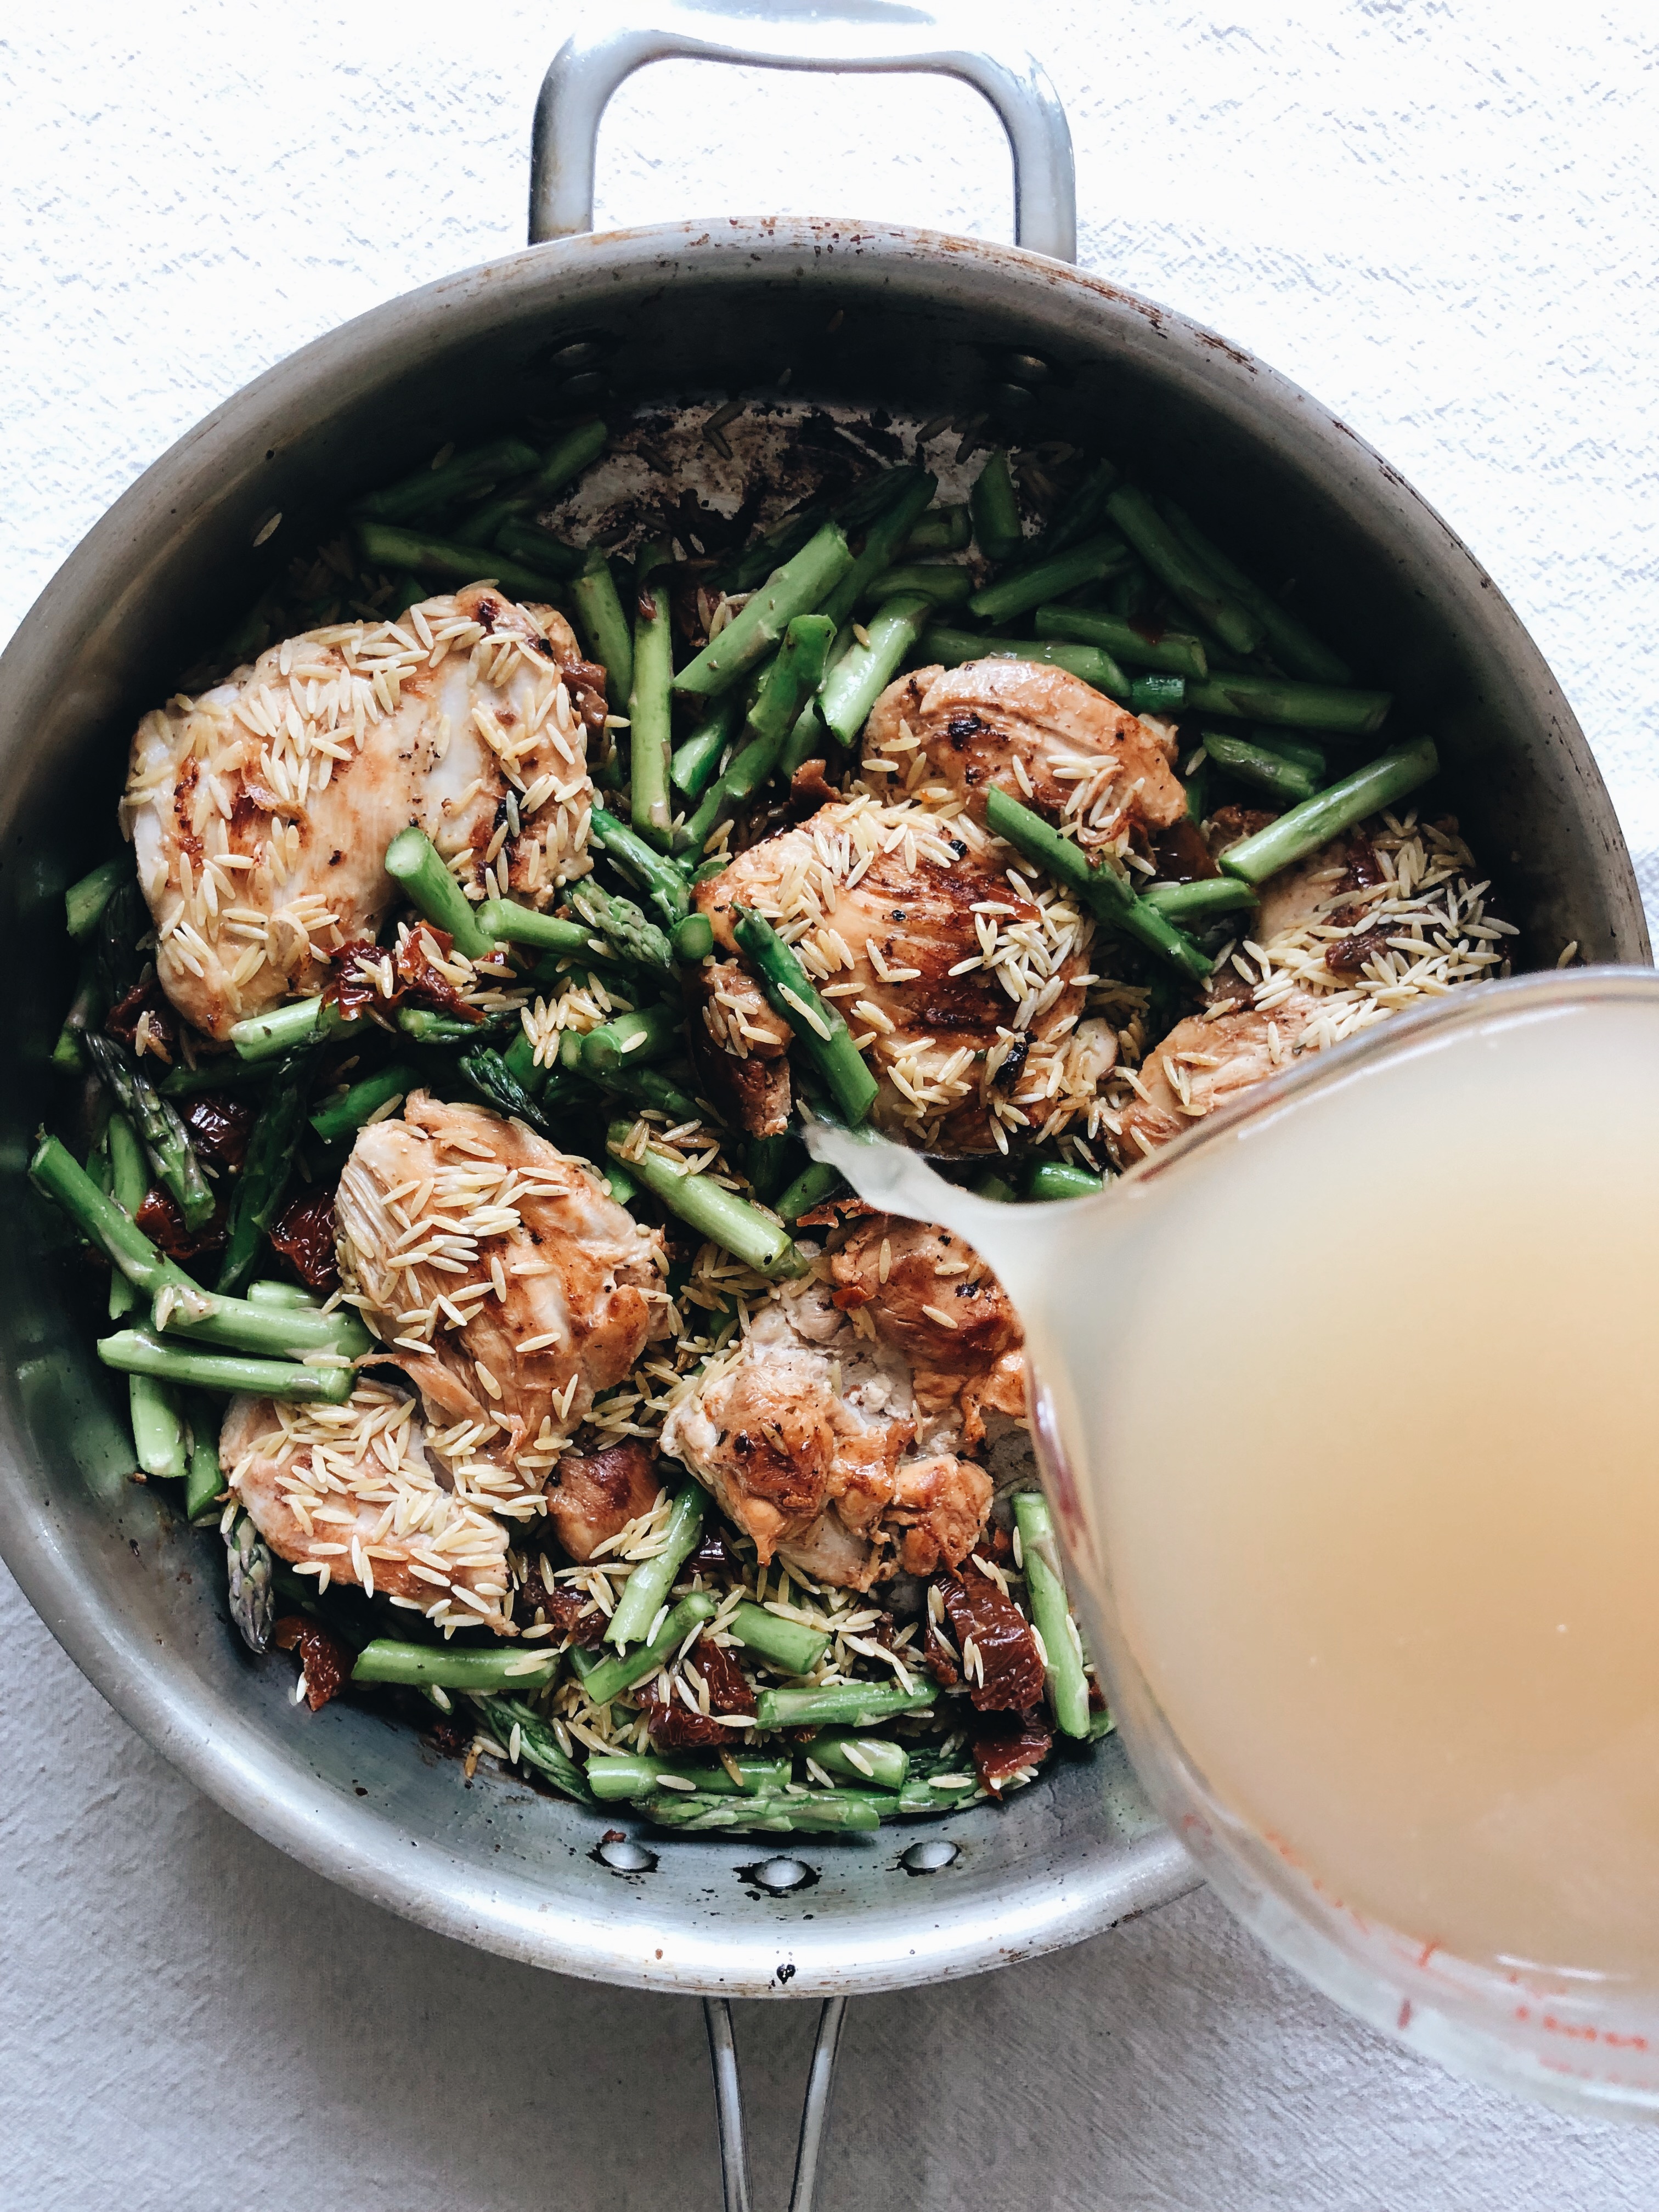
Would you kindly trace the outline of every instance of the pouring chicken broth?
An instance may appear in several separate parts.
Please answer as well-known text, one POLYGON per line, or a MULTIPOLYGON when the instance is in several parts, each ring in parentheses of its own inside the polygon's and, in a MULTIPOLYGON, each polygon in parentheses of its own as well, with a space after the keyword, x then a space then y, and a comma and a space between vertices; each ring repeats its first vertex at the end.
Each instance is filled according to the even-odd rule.
POLYGON ((1433 741, 1384 728, 1391 705, 1177 506, 1068 446, 987 451, 970 425, 902 425, 782 402, 677 427, 643 416, 449 451, 362 503, 136 731, 115 854, 66 894, 82 977, 57 1050, 65 1103, 33 1173, 112 1269, 89 1333, 128 1396, 137 1468, 225 1537, 228 1613, 253 1651, 294 1650, 312 1707, 340 1694, 400 1705, 464 1757, 521 1765, 582 1802, 627 1803, 662 1828, 862 1831, 1015 1791, 1113 1725, 1066 1592, 1028 1438, 1024 1333, 989 1255, 950 1225, 872 1210, 802 1142, 812 1105, 947 1162, 951 1178, 1036 1225, 1046 1200, 1097 1189, 1228 1100, 1425 997, 1504 971, 1511 928, 1437 792, 1433 741))

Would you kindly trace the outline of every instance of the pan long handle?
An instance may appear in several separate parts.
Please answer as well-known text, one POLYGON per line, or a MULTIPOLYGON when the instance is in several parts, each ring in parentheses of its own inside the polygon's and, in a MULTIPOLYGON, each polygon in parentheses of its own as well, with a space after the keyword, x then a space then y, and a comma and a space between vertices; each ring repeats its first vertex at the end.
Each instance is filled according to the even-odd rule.
POLYGON ((675 57, 816 71, 916 72, 947 75, 969 82, 991 103, 1006 131, 1013 157, 1016 244, 1067 263, 1076 257, 1076 191, 1071 137, 1063 109, 1041 64, 955 0, 944 18, 903 0, 830 0, 830 4, 780 7, 778 0, 642 0, 633 3, 595 9, 602 21, 573 34, 558 52, 541 87, 533 129, 529 234, 532 244, 589 231, 593 228, 595 154, 600 120, 612 95, 630 74, 649 62, 675 57))
MULTIPOLYGON (((726 2212, 752 2212, 746 2136, 733 2026, 728 2000, 711 1997, 703 2000, 714 2084, 726 2212)), ((804 2103, 789 2212, 812 2212, 820 2154, 826 2130, 847 1999, 827 1999, 822 2006, 804 2103)))

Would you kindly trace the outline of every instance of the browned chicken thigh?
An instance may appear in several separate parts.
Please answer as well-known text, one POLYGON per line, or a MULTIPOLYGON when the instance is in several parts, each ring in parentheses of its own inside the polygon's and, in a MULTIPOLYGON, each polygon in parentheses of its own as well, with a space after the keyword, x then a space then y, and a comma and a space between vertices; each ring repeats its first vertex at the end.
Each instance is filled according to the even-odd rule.
POLYGON ((477 585, 412 608, 400 621, 344 623, 284 641, 198 699, 176 698, 144 718, 134 739, 122 818, 157 931, 156 971, 164 992, 185 1018, 212 1036, 293 995, 313 995, 327 983, 331 953, 352 940, 372 939, 400 894, 382 865, 391 838, 413 823, 428 835, 465 884, 546 905, 560 886, 591 870, 586 840, 591 801, 584 726, 571 702, 574 672, 584 668, 574 635, 554 609, 520 607, 477 585))

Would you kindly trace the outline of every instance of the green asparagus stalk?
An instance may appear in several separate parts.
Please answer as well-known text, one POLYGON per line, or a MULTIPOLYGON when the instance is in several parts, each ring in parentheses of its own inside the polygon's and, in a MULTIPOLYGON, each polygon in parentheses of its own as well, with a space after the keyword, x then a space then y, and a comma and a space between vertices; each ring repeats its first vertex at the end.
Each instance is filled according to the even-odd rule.
POLYGON ((710 1832, 776 1833, 866 1832, 879 1827, 881 1816, 873 1801, 848 1792, 818 1791, 799 1795, 775 1792, 753 1796, 663 1791, 639 1802, 640 1814, 661 1826, 693 1832, 710 1832))
POLYGON ((264 1238, 281 1206, 306 1121, 303 1087, 296 1078, 279 1078, 265 1100, 250 1137, 246 1155, 231 1206, 228 1240, 215 1285, 221 1295, 237 1292, 250 1278, 264 1238))
POLYGON ((1179 715, 1185 703, 1188 691, 1187 679, 1179 675, 1157 672, 1134 678, 1131 683, 1128 703, 1137 714, 1179 715))
POLYGON ((1073 1164, 1052 1161, 1039 1161, 1033 1165, 1026 1179, 1025 1197, 1031 1201, 1045 1202, 1098 1194, 1103 1187, 1102 1176, 1073 1164))
POLYGON ((331 1312, 223 1296, 198 1290, 187 1293, 169 1284, 155 1292, 150 1319, 155 1332, 166 1334, 166 1341, 220 1346, 262 1358, 299 1359, 312 1352, 332 1353, 356 1359, 372 1349, 372 1339, 353 1310, 343 1306, 331 1312))
POLYGON ((743 804, 772 774, 803 710, 821 681, 835 627, 825 615, 811 615, 793 619, 746 718, 735 753, 717 783, 710 787, 696 817, 700 825, 707 816, 717 820, 743 804))
MULTIPOLYGON (((488 542, 527 572, 567 582, 580 573, 586 556, 584 550, 569 545, 550 532, 524 520, 515 512, 496 521, 488 542)), ((514 501, 516 509, 522 502, 514 501)))
POLYGON ((538 466, 541 457, 521 440, 508 437, 455 456, 440 468, 422 468, 359 501, 356 513, 387 522, 416 520, 439 512, 468 495, 506 478, 521 476, 538 466))
POLYGON ((897 1742, 852 1730, 824 1730, 803 1747, 805 1755, 837 1782, 842 1780, 860 1788, 901 1791, 909 1776, 909 1756, 897 1742))
POLYGON ((590 926, 599 941, 600 957, 628 965, 649 968, 671 975, 674 967, 672 938, 653 923, 635 902, 605 891, 591 879, 580 884, 569 895, 569 903, 580 921, 590 926))
POLYGON ((1325 744, 1313 738, 1296 736, 1285 728, 1259 725, 1252 726, 1251 739, 1258 747, 1304 769, 1313 780, 1316 788, 1322 786, 1328 777, 1328 754, 1325 744))
POLYGON ((1048 823, 994 786, 988 792, 987 822, 992 831, 1080 894, 1085 904, 1109 929, 1131 937, 1197 981, 1206 979, 1212 967, 1209 957, 1158 911, 1137 897, 1126 879, 1108 864, 1092 867, 1079 846, 1060 836, 1048 823))
POLYGON ((228 1035, 240 1060, 249 1062, 266 1061, 338 1033, 343 1024, 337 1004, 314 996, 285 1003, 264 1013, 241 1020, 232 1026, 228 1035))
POLYGON ((906 556, 933 551, 960 551, 968 546, 972 533, 969 511, 966 504, 946 504, 931 509, 916 522, 902 550, 906 556))
POLYGON ((191 1440, 185 1480, 185 1514, 191 1525, 205 1525, 218 1519, 219 1503, 224 1486, 218 1450, 220 1421, 216 1409, 201 1393, 188 1393, 185 1404, 191 1440))
POLYGON ((930 1709, 936 1698, 932 1685, 908 1692, 897 1686, 853 1684, 827 1687, 781 1687, 762 1691, 757 1698, 757 1726, 763 1729, 808 1726, 827 1726, 863 1729, 904 1714, 930 1709))
POLYGON ((51 1055, 50 1064, 55 1072, 69 1075, 81 1073, 87 1065, 82 1040, 88 1027, 100 1018, 107 1001, 100 975, 100 963, 96 951, 89 948, 83 950, 79 964, 76 993, 51 1055))
POLYGON ((736 909, 735 933, 738 944, 756 967, 769 1001, 790 1024, 849 1124, 856 1126, 866 1118, 878 1096, 878 1082, 854 1044, 842 1015, 817 992, 793 951, 764 918, 741 906, 736 909))
POLYGON ((404 1005, 398 1009, 397 1027, 410 1042, 427 1048, 477 1042, 483 1025, 461 1018, 441 1014, 430 1009, 404 1005))
POLYGON ((299 1285, 273 1278, 264 1278, 250 1283, 246 1295, 250 1303, 293 1310, 316 1310, 322 1303, 315 1295, 299 1285))
POLYGON ((853 564, 853 556, 840 525, 830 521, 819 529, 795 556, 755 591, 739 613, 675 678, 675 692, 684 697, 711 698, 723 693, 780 641, 793 619, 817 609, 853 564))
MULTIPOLYGON (((769 1277, 780 1278, 799 1273, 802 1262, 787 1231, 751 1203, 703 1176, 686 1173, 654 1152, 647 1151, 641 1158, 623 1163, 633 1176, 691 1227, 769 1277)), ((613 1121, 607 1133, 607 1151, 620 1155, 634 1129, 632 1121, 613 1121)))
POLYGON ((1209 811, 1211 773, 1206 758, 1190 769, 1185 780, 1188 818, 1196 823, 1202 823, 1209 811))
POLYGON ((700 1540, 707 1495, 697 1482, 686 1482, 676 1495, 661 1550, 655 1556, 636 1566, 627 1579, 605 1632, 605 1641, 619 1648, 645 1638, 659 1609, 668 1598, 682 1565, 700 1540))
POLYGON ((1000 448, 992 452, 970 490, 969 505, 975 539, 985 557, 995 565, 1009 560, 1021 552, 1024 541, 1018 501, 1006 453, 1000 448))
POLYGON ((544 1137, 552 1137, 552 1127, 526 1084, 514 1073, 501 1053, 489 1045, 478 1045, 459 1057, 458 1066, 462 1077, 480 1098, 507 1117, 520 1121, 544 1137))
POLYGON ((358 523, 356 535, 365 566, 390 572, 406 568, 422 579, 432 578, 453 589, 489 580, 519 602, 560 605, 568 588, 558 578, 538 574, 495 550, 373 520, 358 523))
POLYGON ((629 1652, 605 1659, 586 1674, 583 1683, 584 1692, 595 1706, 607 1704, 659 1668, 717 1609, 715 1598, 705 1592, 695 1592, 677 1601, 653 1637, 629 1652))
POLYGON ((1387 692, 1315 686, 1243 672, 1212 671, 1208 681, 1188 688, 1187 704, 1193 712, 1224 714, 1359 737, 1374 734, 1385 719, 1393 700, 1387 692))
MULTIPOLYGON (((526 512, 529 502, 521 490, 516 489, 484 497, 468 508, 451 530, 451 542, 458 545, 488 546, 496 544, 498 533, 526 512)), ((499 549, 510 553, 511 548, 504 545, 499 549)), ((580 566, 580 556, 574 565, 580 566)))
POLYGON ((322 1142, 331 1145, 345 1141, 382 1109, 420 1084, 420 1073, 409 1061, 397 1061, 351 1086, 342 1095, 326 1103, 310 1116, 312 1127, 322 1142))
POLYGON ((1263 793, 1281 805, 1295 805, 1314 796, 1319 781, 1300 765, 1248 740, 1216 732, 1205 732, 1203 741, 1206 753, 1216 767, 1252 789, 1263 793))
POLYGON ((473 910, 480 932, 495 942, 515 944, 568 957, 584 959, 593 956, 608 957, 609 948, 590 924, 568 921, 510 901, 488 897, 473 910))
POLYGON ((665 846, 669 837, 672 811, 671 797, 672 640, 668 588, 656 578, 670 560, 669 547, 658 540, 642 547, 636 563, 631 686, 628 697, 632 823, 636 831, 665 846))
POLYGON ((142 1330, 124 1330, 100 1340, 97 1352, 103 1363, 122 1372, 146 1375, 188 1387, 231 1395, 243 1394, 288 1400, 341 1403, 349 1395, 355 1376, 349 1368, 313 1368, 285 1359, 270 1359, 184 1350, 175 1340, 162 1340, 142 1330))
POLYGON ((933 602, 920 593, 911 593, 884 601, 866 627, 866 642, 855 641, 836 664, 826 679, 819 708, 822 720, 845 747, 857 744, 873 706, 928 624, 933 612, 933 602))
POLYGON ((412 824, 398 833, 387 846, 384 863, 386 872, 402 887, 404 893, 420 915, 448 934, 455 949, 469 960, 487 959, 494 950, 493 941, 479 926, 473 907, 468 902, 456 878, 424 833, 412 824))
POLYGON ((780 1196, 775 1209, 784 1222, 793 1228, 802 1214, 810 1212, 844 1186, 840 1171, 825 1163, 811 1163, 780 1196))
POLYGON ((684 1018, 682 1008, 665 1003, 616 1017, 611 1022, 587 1033, 581 1042, 582 1069, 597 1076, 612 1073, 624 1066, 644 1065, 666 1056, 681 1042, 684 1018))
MULTIPOLYGON (((149 1167, 137 1136, 123 1115, 112 1114, 106 1135, 111 1175, 109 1194, 124 1212, 134 1219, 149 1189, 149 1167)), ((140 1303, 138 1291, 118 1267, 112 1269, 107 1312, 111 1319, 121 1320, 140 1303)))
POLYGON ((937 479, 925 471, 907 486, 890 507, 871 524, 861 550, 823 604, 822 613, 836 629, 847 623, 875 579, 892 565, 937 489, 937 479))
POLYGON ((1098 531, 1109 495, 1116 483, 1119 472, 1111 460, 1098 459, 1072 489, 1054 520, 1039 538, 1029 542, 1022 550, 1022 558, 1027 562, 1048 561, 1079 544, 1098 531))
POLYGON ((514 1728, 519 1730, 518 1762, 538 1770, 568 1795, 586 1804, 595 1802, 584 1770, 562 1750, 545 1718, 527 1704, 507 1696, 467 1692, 468 1699, 504 1750, 512 1747, 514 1728))
POLYGON ((951 666, 988 658, 1007 658, 1058 666, 1117 700, 1127 701, 1130 693, 1130 680, 1109 653, 1100 647, 1039 640, 1013 641, 938 627, 929 628, 921 649, 927 659, 951 666))
POLYGON ((1255 651, 1262 640, 1263 628, 1260 619, 1227 591, 1161 514, 1150 496, 1137 487, 1123 485, 1109 496, 1106 509, 1160 582, 1193 611, 1231 650, 1245 654, 1255 651))
POLYGON ((598 417, 579 423, 561 434, 541 458, 535 474, 525 489, 533 503, 544 507, 599 457, 608 441, 607 425, 598 417))
POLYGON ((588 1071, 584 1065, 581 1072, 594 1086, 610 1095, 627 1101, 636 1107, 651 1109, 668 1114, 676 1124, 710 1117, 706 1108, 678 1083, 653 1066, 636 1067, 628 1062, 613 1071, 588 1071))
POLYGON ((709 574, 705 586, 711 594, 746 592, 758 586, 797 554, 830 517, 827 501, 816 499, 787 514, 768 532, 709 574))
POLYGON ((84 1047, 107 1091, 138 1134, 155 1176, 175 1200, 188 1229, 199 1229, 212 1217, 216 1203, 178 1112, 117 1041, 89 1028, 83 1037, 84 1047))
POLYGON ((1018 568, 1006 578, 975 592, 968 603, 969 612, 980 621, 1005 623, 1040 605, 1044 601, 1103 578, 1127 564, 1129 551, 1115 530, 1097 534, 1071 549, 1018 568))
POLYGON ((678 925, 673 934, 673 948, 676 958, 683 963, 695 964, 711 956, 714 949, 713 926, 707 915, 694 912, 678 925))
POLYGON ((1263 830, 1232 846, 1218 858, 1224 872, 1257 885, 1378 811, 1393 805, 1437 774, 1440 762, 1433 739, 1425 737, 1387 752, 1283 815, 1263 830))
POLYGON ((274 1566, 271 1553, 249 1516, 239 1510, 225 1536, 228 1565, 228 1603, 231 1617, 248 1649, 260 1655, 268 1649, 275 1624, 276 1601, 274 1566))
POLYGON ((1012 1502, 1032 1619, 1042 1642, 1047 1661, 1045 1682, 1048 1703, 1060 1731, 1074 1739, 1085 1738, 1089 1729, 1089 1693, 1082 1661, 1073 1638, 1055 1533, 1047 1500, 1040 1491, 1017 1493, 1012 1502))
POLYGON ((790 1778, 791 1761, 740 1751, 726 1757, 738 1773, 735 1779, 725 1763, 711 1765, 667 1756, 633 1753, 593 1756, 588 1762, 585 1775, 594 1798, 601 1803, 636 1800, 658 1793, 671 1795, 676 1784, 688 1784, 706 1796, 719 1796, 781 1792, 790 1778), (663 1790, 664 1777, 668 1778, 669 1789, 663 1790))
POLYGON ((1103 647, 1118 662, 1129 666, 1147 667, 1200 681, 1208 676, 1208 662, 1203 641, 1196 636, 1171 630, 1152 635, 1131 620, 1092 608, 1047 604, 1037 606, 1033 623, 1041 638, 1073 641, 1103 647))
POLYGON ((823 1658, 829 1647, 828 1635, 775 1613, 753 1602, 743 1601, 722 1626, 736 1642, 781 1672, 797 1676, 809 1674, 823 1658))
POLYGON ((902 562, 887 568, 872 580, 866 594, 867 599, 878 602, 897 596, 920 593, 940 607, 960 605, 969 599, 974 589, 972 574, 967 567, 955 563, 902 562))
POLYGON ((672 757, 671 783, 688 800, 696 803, 714 779, 722 755, 738 726, 742 708, 741 696, 734 689, 723 695, 672 757))
POLYGON ((87 1239, 106 1253, 114 1266, 138 1292, 151 1296, 168 1283, 181 1290, 196 1288, 188 1274, 161 1254, 112 1197, 102 1191, 58 1139, 41 1133, 29 1166, 30 1178, 70 1219, 87 1239))
POLYGON ((78 941, 90 936, 100 921, 111 897, 118 886, 131 877, 133 864, 130 854, 124 854, 100 864, 69 887, 64 895, 66 926, 69 935, 78 941))
POLYGON ((684 873, 674 860, 659 853, 605 808, 594 805, 590 813, 590 834, 628 879, 647 893, 669 929, 684 919, 689 909, 689 889, 684 873))
POLYGON ((628 620, 623 611, 608 557, 597 547, 589 552, 582 568, 569 586, 580 633, 590 659, 603 665, 606 672, 605 692, 613 711, 624 711, 633 682, 633 643, 628 620))
POLYGON ((1211 540, 1172 499, 1159 501, 1164 514, 1205 568, 1261 623, 1267 641, 1276 659, 1291 675, 1316 684, 1351 685, 1352 675, 1346 663, 1262 589, 1211 540))
POLYGON ((448 1644, 434 1646, 376 1638, 362 1649, 354 1666, 351 1680, 360 1683, 396 1683, 419 1687, 429 1685, 483 1694, 535 1691, 551 1682, 559 1672, 560 1655, 543 1655, 530 1648, 511 1645, 491 1650, 467 1649, 448 1644))
POLYGON ((187 1466, 186 1440, 178 1392, 167 1382, 145 1375, 133 1374, 130 1378, 130 1410, 137 1466, 147 1477, 171 1480, 184 1479, 187 1466))
POLYGON ((1257 902, 1249 884, 1231 878, 1223 877, 1183 883, 1152 883, 1140 896, 1177 926, 1204 926, 1226 916, 1253 910, 1257 902))

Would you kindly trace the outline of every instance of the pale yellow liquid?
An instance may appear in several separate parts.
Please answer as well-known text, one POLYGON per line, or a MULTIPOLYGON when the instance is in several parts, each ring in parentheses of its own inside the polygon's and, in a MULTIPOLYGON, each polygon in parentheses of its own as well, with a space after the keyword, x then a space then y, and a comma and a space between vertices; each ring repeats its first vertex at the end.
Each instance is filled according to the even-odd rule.
POLYGON ((958 1223, 1006 1273, 1055 1405, 1121 1639, 1182 1752, 1216 1798, 1352 1908, 1468 1960, 1590 1972, 1659 1990, 1659 992, 1646 1000, 1492 1020, 1319 1087, 1085 1207, 974 1210, 958 1223))

